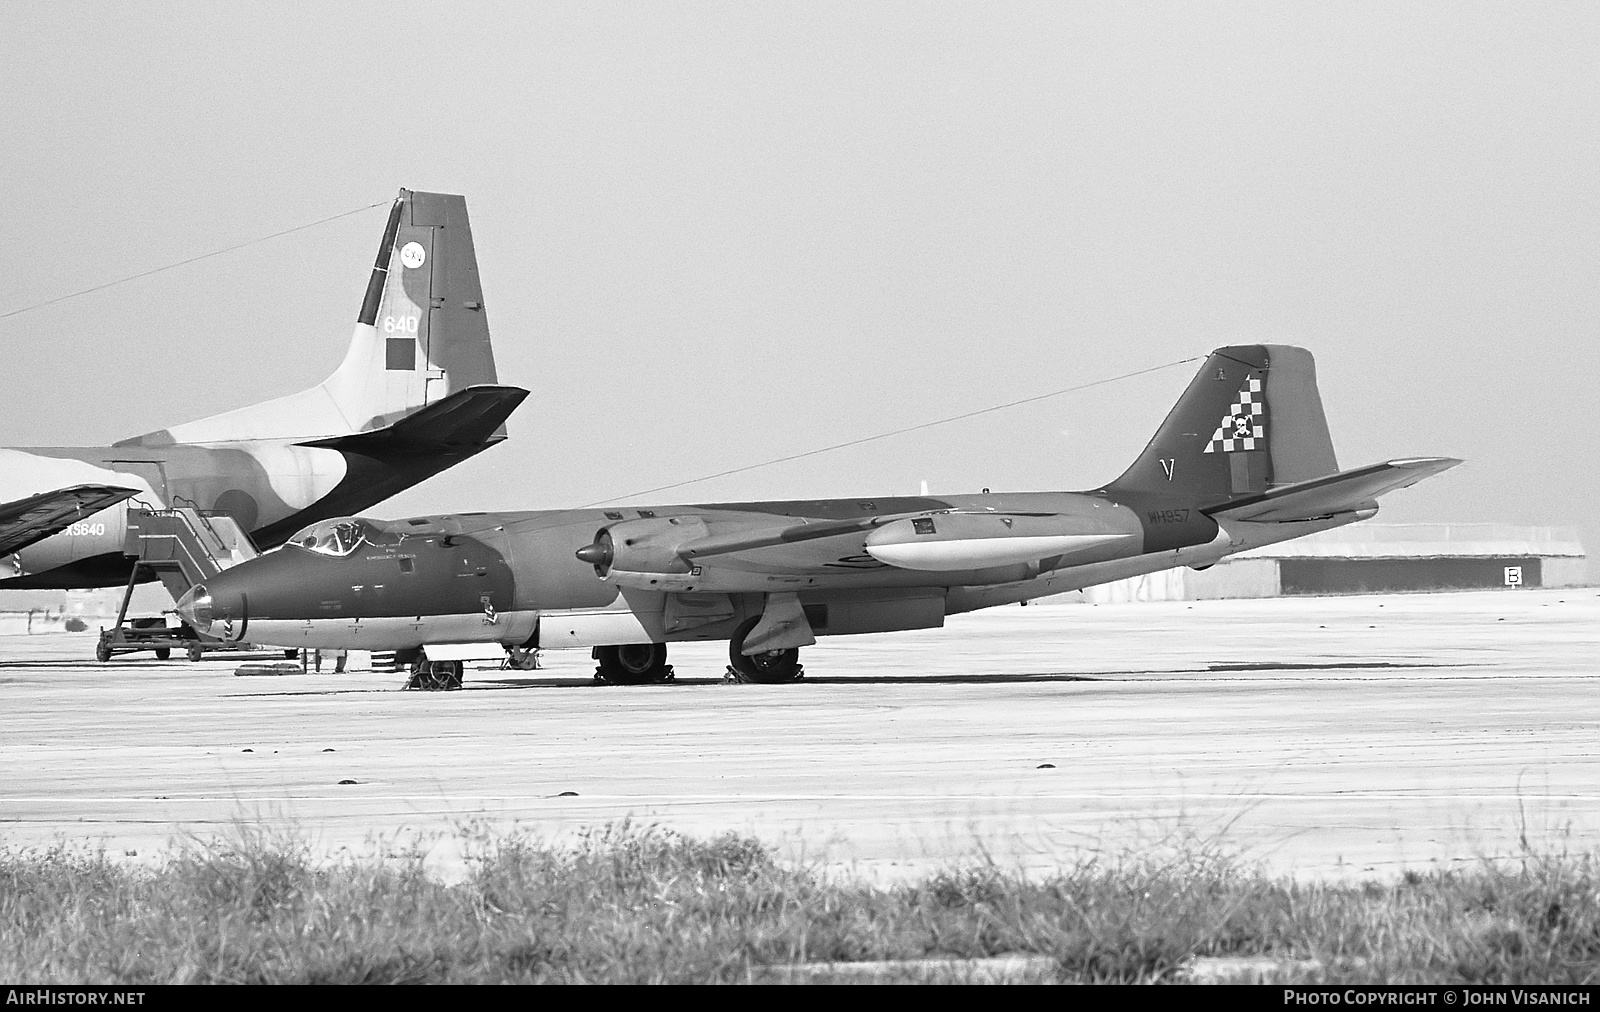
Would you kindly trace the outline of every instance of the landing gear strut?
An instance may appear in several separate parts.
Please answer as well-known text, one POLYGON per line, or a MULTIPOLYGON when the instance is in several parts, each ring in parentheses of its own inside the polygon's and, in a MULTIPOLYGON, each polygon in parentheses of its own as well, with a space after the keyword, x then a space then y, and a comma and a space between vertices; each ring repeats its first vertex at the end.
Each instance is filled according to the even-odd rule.
POLYGON ((629 644, 625 645, 595 647, 591 656, 598 662, 594 677, 597 682, 604 684, 646 684, 673 681, 673 668, 666 663, 667 649, 666 644, 629 644))
POLYGON ((759 621, 759 616, 748 619, 737 628, 730 640, 730 656, 729 677, 732 681, 771 684, 795 682, 803 679, 803 666, 799 662, 799 648, 782 649, 746 655, 741 652, 747 636, 759 621))
POLYGON ((446 661, 431 661, 424 658, 413 661, 410 669, 411 673, 405 688, 437 691, 462 688, 464 663, 458 660, 446 661))

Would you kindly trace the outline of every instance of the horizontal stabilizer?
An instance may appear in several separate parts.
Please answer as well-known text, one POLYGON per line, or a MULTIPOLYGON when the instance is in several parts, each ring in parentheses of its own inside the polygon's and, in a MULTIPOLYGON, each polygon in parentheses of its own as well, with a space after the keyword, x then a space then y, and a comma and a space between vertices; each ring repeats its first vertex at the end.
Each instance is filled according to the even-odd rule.
POLYGON ((83 484, 40 494, 0 505, 0 556, 10 554, 60 532, 75 523, 138 493, 136 489, 114 486, 83 484))
POLYGON ((1430 457, 1393 460, 1274 488, 1262 494, 1217 505, 1202 511, 1216 518, 1265 522, 1281 522, 1311 519, 1376 507, 1376 496, 1408 486, 1462 463, 1458 458, 1430 457))
POLYGON ((390 425, 370 431, 309 441, 298 445, 333 449, 381 459, 390 455, 414 453, 419 447, 442 448, 462 446, 482 446, 505 438, 503 425, 507 417, 529 394, 528 390, 511 386, 479 385, 460 390, 434 403, 418 409, 390 425))

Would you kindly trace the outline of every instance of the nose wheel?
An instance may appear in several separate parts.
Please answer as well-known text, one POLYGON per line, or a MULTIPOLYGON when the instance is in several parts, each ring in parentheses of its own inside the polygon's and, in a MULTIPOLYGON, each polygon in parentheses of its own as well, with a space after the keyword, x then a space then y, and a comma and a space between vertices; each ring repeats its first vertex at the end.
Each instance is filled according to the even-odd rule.
POLYGON ((746 655, 742 651, 747 636, 759 621, 759 617, 753 617, 738 626, 730 640, 730 662, 727 679, 731 681, 767 684, 778 684, 800 681, 803 677, 803 666, 799 661, 799 648, 792 648, 769 651, 746 655))
POLYGON ((420 659, 413 662, 410 671, 410 675, 405 688, 432 691, 458 689, 462 687, 464 666, 463 661, 434 661, 420 659))
POLYGON ((592 656, 598 662, 594 677, 597 682, 604 684, 633 685, 669 682, 673 680, 673 668, 666 663, 667 649, 666 644, 630 644, 626 645, 595 647, 592 656))

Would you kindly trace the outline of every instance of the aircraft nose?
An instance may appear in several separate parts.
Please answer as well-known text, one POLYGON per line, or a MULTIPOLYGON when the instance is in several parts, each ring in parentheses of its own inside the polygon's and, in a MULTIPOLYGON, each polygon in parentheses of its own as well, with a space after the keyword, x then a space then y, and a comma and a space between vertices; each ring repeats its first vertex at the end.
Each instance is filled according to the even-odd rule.
POLYGON ((183 619, 198 632, 209 635, 214 621, 213 600, 204 584, 197 584, 189 589, 179 600, 176 605, 176 610, 183 619))
POLYGON ((177 613, 199 633, 218 639, 233 640, 241 637, 247 618, 244 609, 242 594, 235 602, 219 601, 205 584, 197 584, 189 589, 176 604, 177 613))

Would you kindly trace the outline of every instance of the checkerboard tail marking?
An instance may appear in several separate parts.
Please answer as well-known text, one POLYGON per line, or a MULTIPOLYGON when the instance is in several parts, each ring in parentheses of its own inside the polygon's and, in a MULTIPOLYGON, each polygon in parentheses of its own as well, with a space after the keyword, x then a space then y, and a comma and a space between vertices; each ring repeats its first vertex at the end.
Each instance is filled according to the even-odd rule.
POLYGON ((1261 378, 1251 378, 1246 381, 1203 452, 1207 453, 1247 451, 1265 447, 1266 425, 1265 408, 1261 378))

